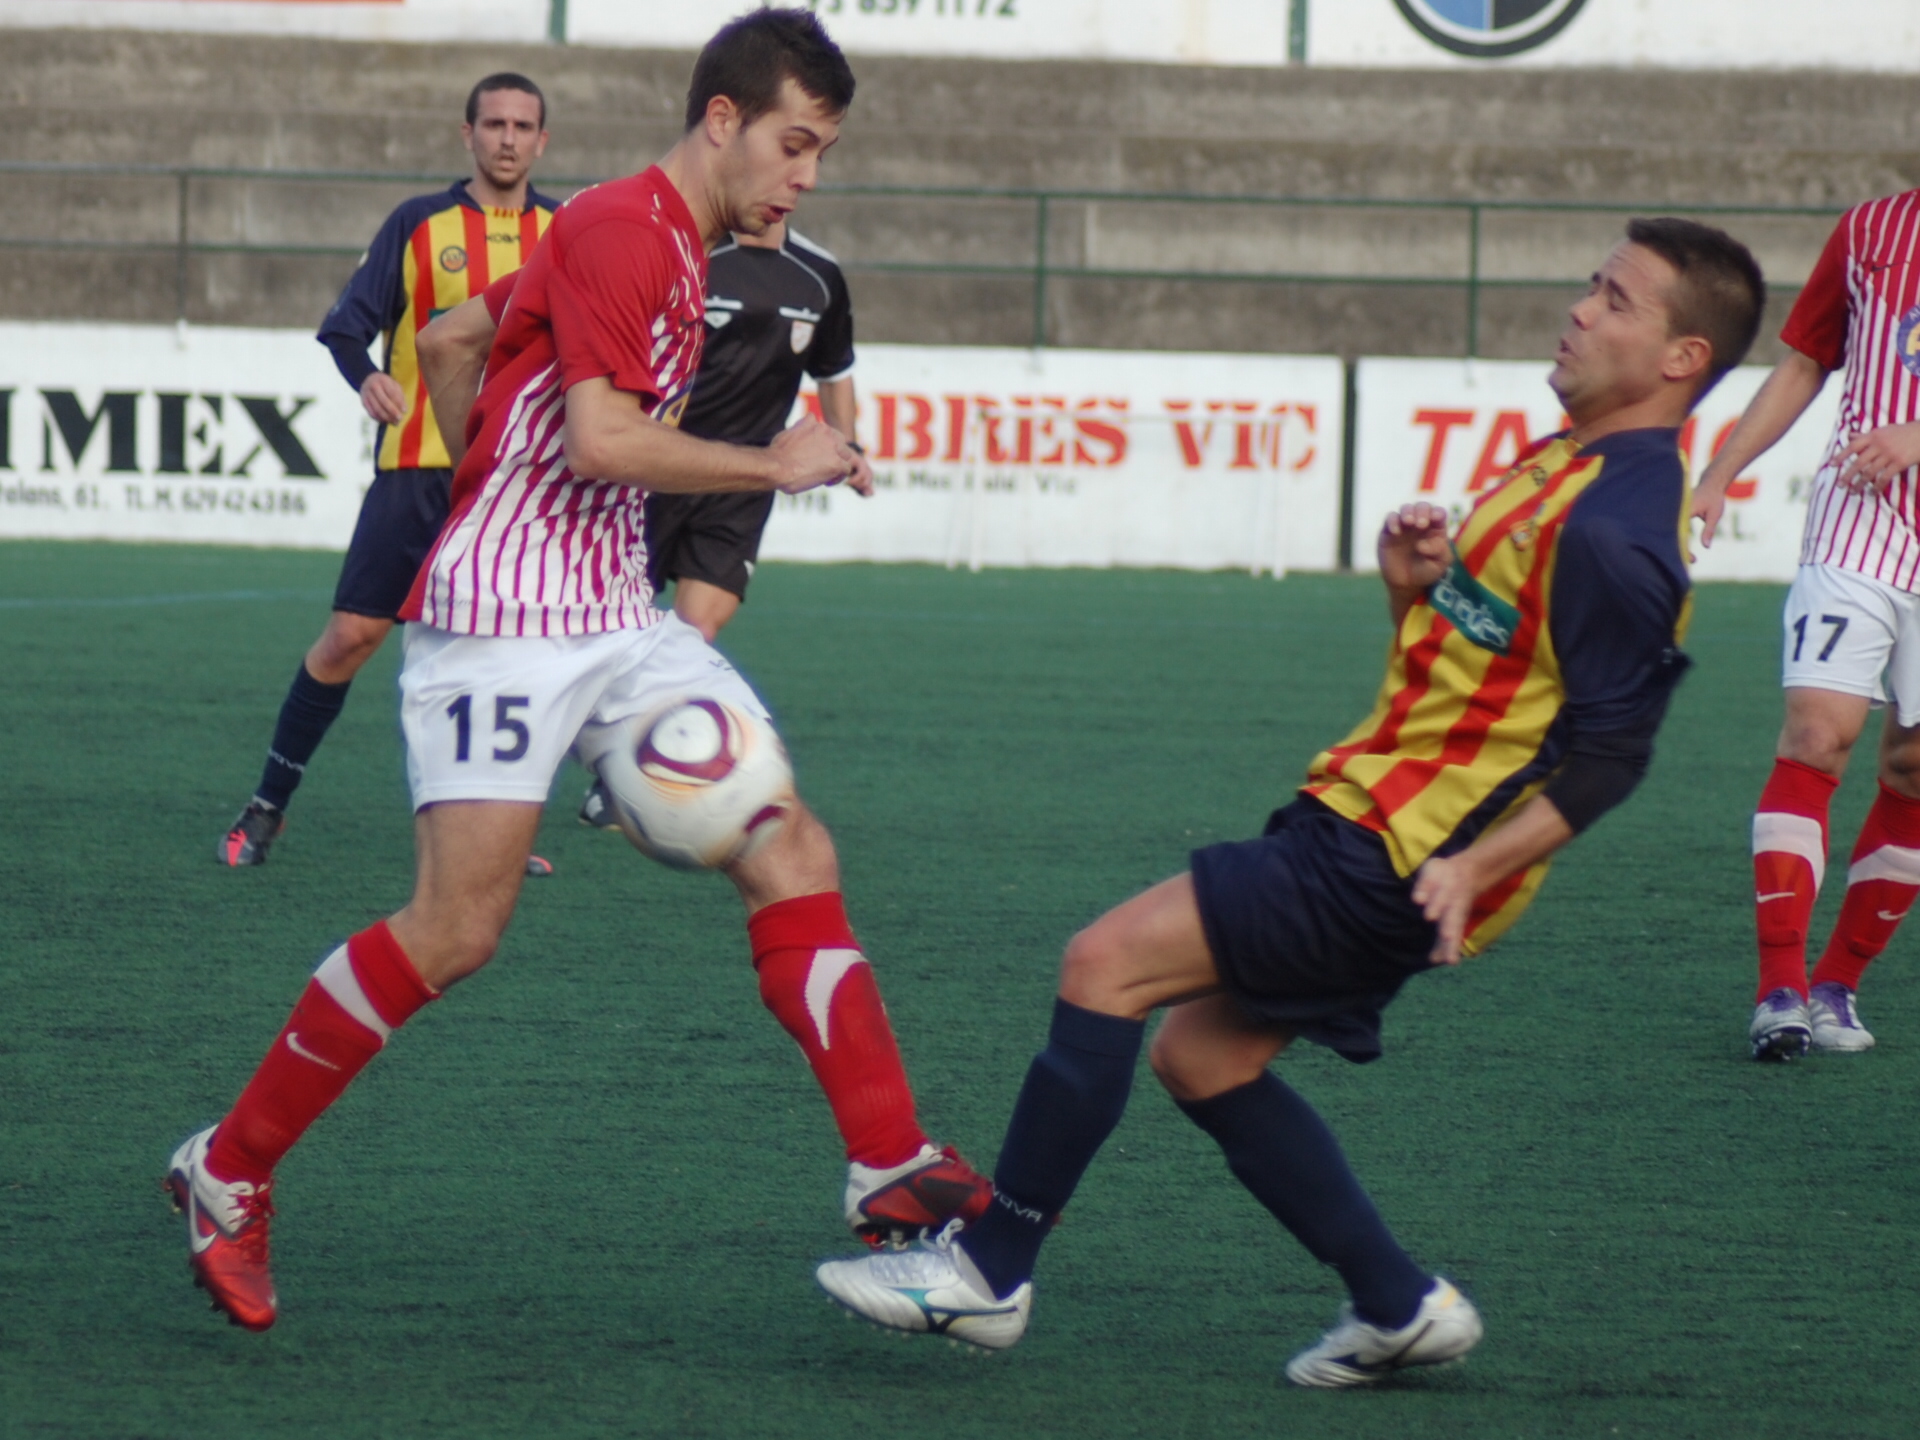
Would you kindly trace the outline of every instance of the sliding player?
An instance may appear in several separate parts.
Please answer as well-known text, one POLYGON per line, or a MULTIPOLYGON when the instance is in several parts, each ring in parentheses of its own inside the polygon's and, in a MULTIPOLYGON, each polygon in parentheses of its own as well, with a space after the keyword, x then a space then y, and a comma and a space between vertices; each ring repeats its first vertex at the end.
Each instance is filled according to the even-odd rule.
POLYGON ((1352 1292, 1349 1312, 1286 1370, 1301 1386, 1347 1386, 1464 1355, 1483 1333, 1474 1305, 1399 1248, 1311 1105, 1266 1068, 1294 1040, 1306 1037, 1358 1062, 1380 1054, 1380 1013, 1410 976, 1485 949, 1534 897, 1552 854, 1628 795, 1643 774, 1672 689, 1688 663, 1677 647, 1690 596, 1680 540, 1686 493, 1676 431, 1700 396, 1749 349, 1765 293, 1751 254, 1725 234, 1681 219, 1635 220, 1572 312, 1550 380, 1573 426, 1525 452, 1449 540, 1444 509, 1417 503, 1388 516, 1377 547, 1396 635, 1374 713, 1346 740, 1315 758, 1301 797, 1272 816, 1262 839, 1196 850, 1190 869, 1109 912, 1068 945, 1048 1045, 1027 1072, 995 1171, 996 1202, 981 1221, 916 1248, 821 1266, 819 1281, 839 1302, 882 1324, 1005 1348, 1025 1332, 1036 1260, 1049 1229, 1123 1111, 1149 1013, 1172 1007, 1152 1046, 1151 1065, 1182 1111, 1219 1143, 1234 1174, 1352 1292))
MULTIPOLYGON (((220 1125, 190 1137, 174 1155, 167 1184, 186 1216, 194 1274, 236 1323, 263 1330, 277 1317, 267 1243, 273 1168, 409 1017, 490 960, 512 912, 553 773, 584 727, 631 718, 688 693, 707 694, 767 719, 759 697, 690 624, 654 608, 641 533, 644 492, 803 491, 848 475, 858 459, 829 427, 807 420, 760 449, 698 440, 675 430, 700 355, 705 248, 729 231, 759 233, 782 220, 812 185, 853 95, 853 77, 839 51, 805 10, 757 10, 723 28, 696 61, 683 137, 656 168, 588 190, 564 207, 515 285, 469 426, 449 519, 400 614, 410 622, 400 689, 419 852, 416 891, 403 911, 359 933, 324 960, 253 1079, 220 1125)), ((871 970, 846 921, 833 845, 821 823, 800 807, 779 836, 728 872, 743 897, 762 999, 801 1046, 830 1102, 851 1162, 844 1212, 857 1231, 917 1228, 985 1208, 987 1182, 925 1138, 871 970)))
POLYGON ((1791 1060, 1811 1049, 1857 1053, 1875 1044, 1854 1003, 1860 980, 1920 893, 1920 467, 1920 228, 1920 189, 1858 205, 1841 219, 1790 315, 1781 337, 1789 349, 1703 476, 1693 507, 1711 544, 1733 477, 1781 438, 1843 363, 1846 372, 1831 456, 1815 478, 1798 571, 1786 601, 1784 658, 1785 720, 1752 828, 1760 979, 1748 1036, 1755 1060, 1791 1060), (1841 913, 1810 978, 1807 972, 1806 934, 1828 856, 1828 806, 1873 706, 1888 705, 1880 746, 1878 794, 1853 848, 1841 913))
POLYGON ((232 867, 262 865, 286 824, 286 810, 310 760, 344 705, 352 679, 386 640, 421 563, 448 515, 452 467, 420 373, 415 341, 434 316, 481 293, 491 281, 523 266, 552 218, 554 202, 531 188, 530 173, 548 143, 544 97, 534 82, 519 74, 499 73, 480 79, 468 96, 462 135, 472 158, 472 176, 442 192, 405 201, 386 220, 317 335, 379 429, 375 477, 365 497, 340 575, 330 620, 297 671, 281 709, 258 789, 217 846, 218 861, 232 867), (384 368, 373 366, 367 347, 384 335, 384 368))

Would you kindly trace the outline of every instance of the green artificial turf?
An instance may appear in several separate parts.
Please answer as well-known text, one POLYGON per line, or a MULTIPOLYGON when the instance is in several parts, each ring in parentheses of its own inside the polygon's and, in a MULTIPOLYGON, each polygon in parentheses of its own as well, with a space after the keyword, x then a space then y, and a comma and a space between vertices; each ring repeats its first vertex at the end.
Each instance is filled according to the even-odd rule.
MULTIPOLYGON (((572 820, 581 774, 563 772, 540 844, 559 874, 531 885, 495 965, 407 1028, 282 1167, 275 1244, 282 1320, 264 1337, 231 1330, 188 1285, 181 1232, 155 1185, 176 1141, 223 1113, 320 957, 408 894, 411 843, 388 648, 358 683, 266 868, 222 871, 213 845, 252 786, 284 686, 325 614, 334 556, 212 549, 4 543, 0 562, 0 1436, 902 1437, 1909 1437, 1920 1409, 1914 1362, 1920 998, 1907 934, 1867 982, 1876 1052, 1771 1069, 1744 1059, 1752 974, 1746 825, 1777 727, 1778 589, 1724 586, 1701 592, 1688 678, 1641 792, 1566 855, 1533 911, 1492 955, 1413 984, 1388 1016, 1388 1057, 1364 1069, 1303 1046, 1281 1068, 1326 1113, 1405 1244, 1478 1298, 1489 1333, 1470 1363, 1353 1394, 1292 1391, 1278 1367, 1333 1318, 1339 1287, 1260 1211, 1147 1077, 1042 1260, 1035 1325, 1019 1349, 990 1359, 844 1322, 811 1285, 811 1263, 844 1250, 835 1135, 798 1052, 758 1005, 736 900, 721 879, 667 872, 572 820)), ((1079 924, 1181 866, 1191 845, 1246 834, 1370 701, 1386 639, 1382 600, 1366 578, 766 566, 726 645, 775 706, 808 797, 838 834, 853 920, 874 960, 932 1131, 989 1164, 1028 1058, 1043 1038, 1058 949, 1079 924)), ((1862 767, 1835 806, 1835 852, 1849 845, 1872 786, 1862 767)))

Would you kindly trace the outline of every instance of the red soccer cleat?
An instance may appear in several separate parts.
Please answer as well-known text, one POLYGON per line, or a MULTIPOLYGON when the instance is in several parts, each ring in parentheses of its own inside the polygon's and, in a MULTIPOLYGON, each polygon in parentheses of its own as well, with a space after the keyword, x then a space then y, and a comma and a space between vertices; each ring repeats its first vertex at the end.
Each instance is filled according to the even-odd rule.
POLYGON ((872 1246, 903 1242, 920 1233, 938 1231, 955 1218, 969 1224, 984 1214, 993 1199, 993 1184, 964 1161, 952 1147, 938 1149, 927 1143, 915 1157, 897 1166, 879 1170, 856 1162, 850 1165, 845 1200, 845 1219, 854 1232, 872 1246))
POLYGON ((174 1154, 163 1186, 170 1194, 177 1212, 186 1214, 190 1249, 189 1262, 196 1284, 208 1292, 214 1307, 225 1312, 233 1323, 253 1331, 268 1330, 277 1318, 277 1298, 270 1273, 269 1224, 274 1212, 270 1197, 271 1183, 222 1182, 208 1172, 204 1163, 213 1128, 189 1137, 174 1154))

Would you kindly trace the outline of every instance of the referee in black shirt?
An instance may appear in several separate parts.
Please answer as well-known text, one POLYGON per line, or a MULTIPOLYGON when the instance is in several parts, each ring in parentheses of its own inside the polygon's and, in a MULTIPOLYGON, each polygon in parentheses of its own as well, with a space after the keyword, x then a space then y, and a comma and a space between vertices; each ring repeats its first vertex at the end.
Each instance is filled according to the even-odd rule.
MULTIPOLYGON (((804 374, 816 379, 823 420, 859 449, 855 417, 853 323, 849 294, 840 267, 830 254, 779 223, 760 237, 736 235, 710 253, 705 319, 709 329, 692 396, 679 428, 698 438, 764 446, 786 428, 804 374)), ((646 502, 646 540, 655 593, 674 581, 674 611, 712 641, 742 604, 775 495, 768 493, 650 494, 646 502)), ((872 493, 872 470, 861 453, 859 467, 845 482, 864 496, 872 493)))
MULTIPOLYGON (((679 428, 698 438, 764 446, 786 428, 804 375, 816 379, 822 419, 849 441, 860 462, 844 483, 864 496, 873 493, 872 470, 857 439, 852 309, 844 277, 833 256, 781 223, 757 237, 736 234, 710 253, 705 317, 708 332, 694 388, 679 428)), ((650 581, 657 595, 672 580, 675 612, 712 642, 744 600, 775 496, 772 492, 648 494, 644 510, 650 581)), ((580 819, 589 825, 618 828, 597 778, 582 803, 580 819)))

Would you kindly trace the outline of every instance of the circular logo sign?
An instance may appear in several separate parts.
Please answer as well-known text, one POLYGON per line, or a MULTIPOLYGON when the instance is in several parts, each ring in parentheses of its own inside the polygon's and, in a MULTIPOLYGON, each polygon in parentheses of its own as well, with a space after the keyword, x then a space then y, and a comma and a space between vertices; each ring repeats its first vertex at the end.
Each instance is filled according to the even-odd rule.
POLYGON ((1584 6, 1587 0, 1394 0, 1397 7, 1412 26, 1432 42, 1455 53, 1478 58, 1498 58, 1536 48, 1563 30, 1584 6))
POLYGON ((1916 306, 1903 316, 1896 333, 1896 345, 1901 362, 1910 373, 1920 376, 1920 306, 1916 306))
POLYGON ((458 246, 447 246, 440 252, 439 261, 442 268, 450 273, 459 273, 467 267, 468 259, 466 251, 458 246))

